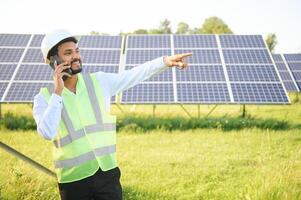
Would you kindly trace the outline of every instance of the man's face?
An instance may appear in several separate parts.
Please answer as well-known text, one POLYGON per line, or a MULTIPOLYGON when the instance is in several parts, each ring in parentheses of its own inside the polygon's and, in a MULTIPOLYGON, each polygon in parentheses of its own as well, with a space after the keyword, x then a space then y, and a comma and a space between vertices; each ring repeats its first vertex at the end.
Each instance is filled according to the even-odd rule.
POLYGON ((64 62, 69 62, 67 63, 71 66, 72 70, 76 70, 80 68, 81 66, 81 60, 80 56, 79 49, 77 46, 77 44, 71 41, 70 42, 66 42, 62 44, 58 47, 58 55, 62 60, 64 62))

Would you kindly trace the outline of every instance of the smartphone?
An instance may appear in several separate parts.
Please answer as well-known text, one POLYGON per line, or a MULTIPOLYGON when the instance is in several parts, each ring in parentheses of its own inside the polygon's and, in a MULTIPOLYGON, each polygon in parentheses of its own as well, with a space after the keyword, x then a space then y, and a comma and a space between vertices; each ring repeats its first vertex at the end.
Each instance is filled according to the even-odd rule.
MULTIPOLYGON (((56 61, 56 65, 60 65, 62 62, 62 60, 60 59, 58 55, 53 55, 55 56, 51 56, 50 59, 50 65, 54 70, 55 68, 54 64, 56 61)), ((71 75, 72 75, 72 70, 69 68, 62 71, 65 72, 71 75)), ((65 81, 68 77, 67 75, 63 75, 62 79, 65 81)))

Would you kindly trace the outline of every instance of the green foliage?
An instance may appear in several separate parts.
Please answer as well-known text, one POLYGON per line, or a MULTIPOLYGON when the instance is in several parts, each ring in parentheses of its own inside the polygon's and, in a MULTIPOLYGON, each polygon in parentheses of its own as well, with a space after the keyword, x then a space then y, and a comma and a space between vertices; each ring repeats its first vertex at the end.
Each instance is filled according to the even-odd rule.
POLYGON ((163 34, 170 34, 172 33, 171 28, 171 22, 167 19, 165 19, 161 22, 160 23, 159 29, 162 33, 163 34))
POLYGON ((133 32, 135 34, 148 34, 148 31, 145 29, 138 29, 133 32))
POLYGON ((266 38, 266 42, 268 47, 271 52, 274 52, 275 46, 276 46, 278 42, 277 39, 276 34, 272 33, 271 33, 269 34, 268 34, 266 38))
POLYGON ((200 33, 205 34, 230 34, 234 33, 232 31, 225 22, 221 19, 215 16, 214 17, 210 17, 206 19, 202 26, 200 30, 200 33))
POLYGON ((0 123, 0 125, 5 127, 6 129, 13 130, 35 130, 36 128, 36 124, 33 118, 22 116, 16 116, 9 112, 7 113, 5 113, 3 118, 1 118, 0 123))
POLYGON ((184 22, 179 22, 181 23, 178 23, 176 34, 188 34, 190 32, 189 27, 189 25, 188 24, 184 22))
POLYGON ((224 131, 239 130, 249 128, 256 128, 266 130, 266 129, 275 130, 286 130, 292 128, 299 128, 296 126, 290 126, 287 121, 279 121, 272 119, 266 119, 240 118, 194 118, 190 119, 184 118, 160 118, 144 117, 140 117, 126 116, 125 118, 118 120, 117 127, 118 129, 123 130, 123 129, 128 130, 133 129, 131 130, 135 132, 140 131, 149 131, 158 129, 162 129, 167 131, 180 130, 206 129, 210 128, 219 129, 224 131))

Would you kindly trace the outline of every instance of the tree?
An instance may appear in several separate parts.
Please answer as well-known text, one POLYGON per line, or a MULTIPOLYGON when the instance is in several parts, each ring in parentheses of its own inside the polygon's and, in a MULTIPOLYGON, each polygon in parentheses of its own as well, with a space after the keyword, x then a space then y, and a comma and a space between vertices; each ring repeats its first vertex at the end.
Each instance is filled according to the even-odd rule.
POLYGON ((165 33, 161 30, 157 29, 151 29, 147 32, 150 34, 163 34, 165 33))
POLYGON ((171 28, 171 24, 170 26, 171 22, 167 19, 166 19, 160 23, 159 29, 162 33, 163 34, 170 34, 172 33, 171 28))
POLYGON ((133 32, 135 34, 148 34, 148 31, 145 29, 138 29, 133 32))
POLYGON ((187 23, 183 22, 179 22, 178 24, 176 33, 179 34, 185 34, 189 33, 190 29, 189 31, 189 25, 187 23))
POLYGON ((232 34, 233 33, 232 31, 225 22, 221 19, 215 16, 213 17, 207 18, 203 24, 200 30, 201 33, 206 34, 221 34, 228 33, 232 34))
POLYGON ((275 48, 275 46, 276 46, 278 42, 277 39, 276 34, 272 33, 269 33, 266 38, 266 43, 271 53, 272 52, 273 52, 275 48))

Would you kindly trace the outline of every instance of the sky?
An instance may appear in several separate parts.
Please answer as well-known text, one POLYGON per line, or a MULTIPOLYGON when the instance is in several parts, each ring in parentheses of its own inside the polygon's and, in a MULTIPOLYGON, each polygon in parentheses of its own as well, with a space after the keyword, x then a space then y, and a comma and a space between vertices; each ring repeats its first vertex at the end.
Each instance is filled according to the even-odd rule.
POLYGON ((93 31, 115 35, 121 32, 131 32, 140 28, 149 29, 158 27, 161 21, 167 18, 171 23, 174 32, 178 23, 185 22, 192 28, 201 27, 205 19, 212 16, 216 16, 222 19, 231 29, 236 34, 261 34, 264 38, 270 33, 275 33, 278 40, 275 53, 301 53, 301 0, 181 0, 151 0, 147 1, 143 0, 70 0, 66 1, 62 0, 52 0, 48 1, 40 0, 0 0, 0 16, 1 22, 0 29, 0 33, 19 33, 44 34, 54 29, 62 28, 67 29, 76 34, 89 34, 93 31))

